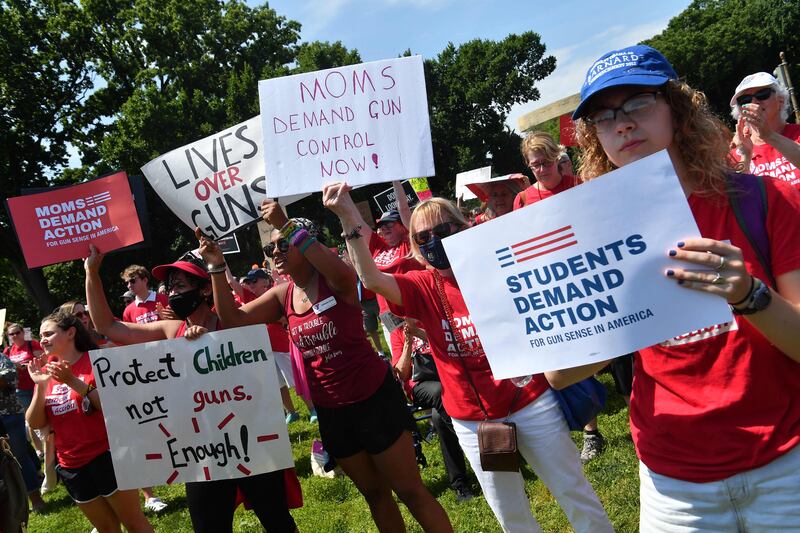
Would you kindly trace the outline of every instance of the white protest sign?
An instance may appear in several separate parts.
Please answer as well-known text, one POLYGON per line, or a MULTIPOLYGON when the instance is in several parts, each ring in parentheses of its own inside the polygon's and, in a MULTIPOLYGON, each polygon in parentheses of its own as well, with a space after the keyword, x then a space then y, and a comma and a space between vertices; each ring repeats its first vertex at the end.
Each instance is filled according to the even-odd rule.
MULTIPOLYGON (((142 169, 150 184, 176 216, 191 228, 199 227, 207 236, 217 239, 260 219, 259 206, 263 198, 280 196, 271 190, 268 195, 265 179, 260 117, 256 116, 242 123, 183 147, 171 151, 147 163, 142 169)), ((278 199, 285 206, 306 196, 300 195, 278 199)))
POLYGON ((279 196, 320 191, 326 182, 345 181, 355 186, 435 174, 422 57, 414 56, 360 64, 260 81, 259 93, 264 145, 264 155, 268 189, 279 196))
POLYGON ((477 199, 476 195, 472 193, 467 186, 469 183, 486 182, 491 180, 491 166, 484 167, 456 174, 455 197, 457 198, 461 197, 465 200, 477 199))
POLYGON ((664 274, 667 269, 682 265, 668 257, 667 252, 684 239, 700 234, 667 153, 663 151, 545 200, 446 238, 443 243, 496 380, 597 362, 640 349, 697 329, 733 320, 727 302, 717 296, 682 288, 664 274))
POLYGON ((182 338, 100 350, 90 352, 95 378, 100 395, 118 485, 122 490, 164 484, 237 478, 293 467, 293 459, 281 402, 275 364, 266 330, 262 324, 208 333, 193 341, 182 338))

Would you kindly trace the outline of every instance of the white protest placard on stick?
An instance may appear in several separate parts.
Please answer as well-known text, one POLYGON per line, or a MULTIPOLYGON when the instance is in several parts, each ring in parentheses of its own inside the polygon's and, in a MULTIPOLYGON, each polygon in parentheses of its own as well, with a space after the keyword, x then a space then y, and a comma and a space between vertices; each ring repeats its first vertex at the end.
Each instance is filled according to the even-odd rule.
POLYGON ((456 198, 460 197, 464 200, 476 199, 478 197, 470 191, 467 185, 471 183, 482 182, 487 182, 491 180, 491 166, 488 166, 459 173, 456 176, 455 194, 456 198))
POLYGON ((422 59, 420 55, 360 64, 259 81, 259 95, 262 123, 265 165, 268 189, 279 196, 320 191, 325 183, 343 180, 355 186, 435 174, 422 59))
POLYGON ((683 266, 666 255, 680 241, 700 234, 668 155, 664 151, 547 199, 445 239, 443 243, 496 380, 598 362, 643 348, 699 328, 732 321, 727 303, 720 297, 683 288, 663 274, 667 269, 683 266))
POLYGON ((275 364, 266 330, 263 324, 205 334, 193 341, 182 338, 93 351, 90 355, 103 409, 117 481, 121 490, 165 484, 238 478, 293 467, 293 460, 281 402, 275 364))
MULTIPOLYGON (((198 227, 208 236, 217 239, 260 219, 259 206, 264 198, 279 196, 266 188, 260 116, 257 116, 213 135, 167 153, 147 163, 142 169, 150 184, 176 216, 191 228, 198 227)), ((285 206, 306 196, 300 195, 278 199, 285 206)))

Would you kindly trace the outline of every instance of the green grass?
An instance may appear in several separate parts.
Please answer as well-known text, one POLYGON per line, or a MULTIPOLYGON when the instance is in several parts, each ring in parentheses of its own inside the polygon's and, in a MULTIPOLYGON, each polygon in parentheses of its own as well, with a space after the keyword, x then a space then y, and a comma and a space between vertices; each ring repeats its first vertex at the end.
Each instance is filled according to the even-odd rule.
MULTIPOLYGON (((302 414, 301 421, 291 424, 289 430, 296 466, 303 490, 304 507, 291 511, 301 532, 357 532, 376 531, 365 502, 349 479, 343 477, 332 479, 315 477, 311 474, 310 461, 311 440, 318 437, 317 426, 308 423, 308 415, 302 402, 294 399, 302 414)), ((604 506, 616 530, 620 532, 632 532, 638 530, 638 480, 637 463, 629 433, 628 411, 621 397, 615 393, 610 375, 602 375, 601 380, 609 390, 609 397, 605 412, 599 416, 599 428, 608 441, 607 449, 596 459, 583 468, 604 506)), ((422 445, 429 464, 421 472, 424 483, 445 508, 456 530, 473 533, 501 531, 482 495, 468 502, 458 503, 449 487, 438 443, 435 439, 422 445)), ((33 532, 88 532, 93 528, 59 485, 56 490, 45 495, 47 510, 42 514, 32 515, 29 530, 33 532)), ((571 531, 566 517, 545 487, 526 465, 524 475, 534 515, 546 532, 571 531)), ((159 515, 147 514, 157 532, 175 532, 192 531, 183 485, 157 487, 156 492, 170 507, 159 515)), ((255 515, 240 507, 235 514, 234 531, 243 532, 263 531, 255 515)), ((409 531, 418 532, 422 530, 402 504, 401 509, 409 531)), ((576 432, 572 435, 580 448, 581 433, 576 432)))

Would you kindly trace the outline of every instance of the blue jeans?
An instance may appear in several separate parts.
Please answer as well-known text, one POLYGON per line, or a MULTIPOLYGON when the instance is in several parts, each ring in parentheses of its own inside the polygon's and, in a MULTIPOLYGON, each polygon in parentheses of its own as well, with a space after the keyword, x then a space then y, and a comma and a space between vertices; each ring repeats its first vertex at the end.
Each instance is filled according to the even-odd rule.
POLYGON ((10 415, 3 415, 2 420, 10 439, 10 444, 12 451, 21 467, 22 473, 26 488, 29 493, 39 489, 41 482, 37 472, 37 467, 28 448, 30 445, 26 438, 26 432, 24 415, 21 413, 10 415))

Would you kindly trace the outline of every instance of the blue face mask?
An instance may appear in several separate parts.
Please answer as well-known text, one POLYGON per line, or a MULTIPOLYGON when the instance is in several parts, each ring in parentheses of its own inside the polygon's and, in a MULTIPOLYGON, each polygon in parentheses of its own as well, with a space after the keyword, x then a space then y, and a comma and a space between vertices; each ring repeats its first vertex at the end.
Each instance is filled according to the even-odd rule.
POLYGON ((440 270, 446 270, 450 268, 450 263, 445 251, 441 240, 435 236, 431 236, 430 240, 425 244, 419 246, 421 253, 428 263, 433 267, 440 270))

